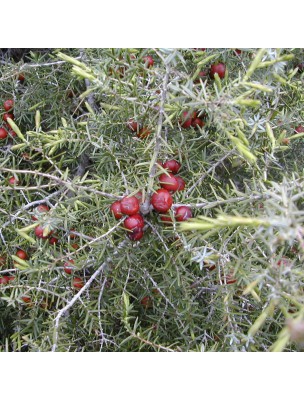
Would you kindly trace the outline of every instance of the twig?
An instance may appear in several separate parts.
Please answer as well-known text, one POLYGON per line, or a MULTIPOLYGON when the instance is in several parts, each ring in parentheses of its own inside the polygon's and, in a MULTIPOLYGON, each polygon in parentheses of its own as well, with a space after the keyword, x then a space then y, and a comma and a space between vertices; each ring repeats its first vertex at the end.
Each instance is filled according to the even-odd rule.
POLYGON ((153 186, 154 178, 156 174, 157 168, 157 159, 159 151, 160 151, 161 143, 162 126, 163 122, 164 108, 167 95, 167 88, 169 79, 170 69, 168 65, 166 67, 166 71, 163 82, 163 86, 160 105, 159 110, 159 115, 157 129, 155 138, 155 142, 154 153, 152 158, 154 162, 151 169, 149 176, 148 187, 148 198, 149 196, 153 186))
POLYGON ((86 283, 79 291, 71 300, 66 306, 59 311, 55 319, 54 334, 53 339, 52 352, 55 352, 57 348, 59 324, 61 318, 74 304, 80 298, 84 291, 88 289, 96 278, 106 267, 108 265, 107 262, 104 262, 91 277, 86 283))
POLYGON ((191 192, 194 189, 204 180, 206 176, 207 176, 218 166, 227 158, 232 155, 235 151, 236 150, 231 150, 226 154, 219 160, 207 170, 207 172, 202 175, 186 192, 186 196, 188 196, 191 192))
POLYGON ((168 352, 174 352, 178 350, 173 350, 169 348, 167 348, 161 345, 156 344, 151 342, 146 339, 144 339, 137 334, 138 335, 134 334, 136 333, 130 332, 131 336, 153 347, 155 347, 159 349, 164 350, 168 352))

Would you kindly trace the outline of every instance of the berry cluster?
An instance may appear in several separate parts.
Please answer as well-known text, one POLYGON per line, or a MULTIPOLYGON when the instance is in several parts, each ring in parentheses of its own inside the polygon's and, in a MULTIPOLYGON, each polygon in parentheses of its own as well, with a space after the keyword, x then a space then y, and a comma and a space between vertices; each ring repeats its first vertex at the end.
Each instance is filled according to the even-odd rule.
MULTIPOLYGON (((168 173, 164 173, 159 176, 159 181, 162 188, 158 190, 152 195, 151 199, 151 203, 154 209, 159 212, 163 214, 160 218, 163 222, 167 222, 172 223, 172 218, 168 212, 173 204, 173 199, 171 194, 177 191, 181 191, 185 189, 185 181, 180 176, 176 175, 179 171, 181 166, 176 160, 168 160, 160 165, 168 171, 168 173)), ((184 221, 192 217, 191 209, 187 206, 182 206, 175 209, 175 219, 179 222, 184 221)))
POLYGON ((14 120, 13 107, 14 109, 14 101, 11 99, 7 99, 9 100, 4 101, 3 106, 5 112, 2 117, 4 124, 0 129, 0 140, 3 140, 7 138, 7 137, 9 133, 11 137, 16 136, 16 134, 10 127, 7 123, 8 118, 14 120))
MULTIPOLYGON (((155 211, 164 214, 161 217, 162 221, 173 221, 168 213, 173 203, 172 193, 186 189, 185 188, 185 181, 180 176, 176 175, 181 167, 180 163, 175 160, 168 160, 163 163, 158 164, 168 172, 162 173, 159 177, 159 181, 161 188, 155 191, 151 197, 150 203, 155 211)), ((128 235, 131 240, 138 241, 143 237, 144 231, 144 219, 140 212, 140 200, 142 203, 142 193, 138 192, 135 196, 125 196, 122 200, 118 200, 111 204, 110 209, 115 219, 121 219, 125 214, 127 217, 124 221, 124 227, 129 231, 128 235)), ((175 219, 178 221, 184 221, 193 216, 190 208, 186 206, 180 206, 175 211, 175 219)))
POLYGON ((181 128, 188 129, 192 127, 197 129, 198 128, 202 128, 205 124, 205 122, 206 114, 199 115, 197 111, 189 112, 191 111, 184 111, 182 114, 182 118, 180 121, 181 128))
POLYGON ((123 215, 127 215, 127 217, 124 221, 124 227, 129 231, 128 235, 130 239, 135 241, 139 240, 143 237, 144 231, 143 232, 144 224, 144 220, 140 212, 140 200, 142 200, 142 193, 138 192, 135 196, 125 197, 121 201, 116 201, 111 205, 110 210, 113 214, 116 219, 122 219, 123 215))

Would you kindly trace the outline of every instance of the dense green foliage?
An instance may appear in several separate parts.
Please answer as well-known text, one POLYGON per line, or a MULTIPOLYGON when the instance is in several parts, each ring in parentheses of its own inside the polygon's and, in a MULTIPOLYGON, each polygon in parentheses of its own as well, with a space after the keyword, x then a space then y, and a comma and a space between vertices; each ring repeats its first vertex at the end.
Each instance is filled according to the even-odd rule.
POLYGON ((60 49, 45 53, 32 52, 27 60, 2 59, 0 76, 0 103, 13 98, 15 120, 9 122, 17 134, 0 141, 0 257, 0 277, 9 276, 15 278, 0 285, 0 351, 227 351, 298 351, 304 340, 304 280, 303 263, 304 247, 303 174, 304 134, 295 132, 296 127, 304 124, 303 70, 297 67, 304 57, 302 49, 243 49, 240 53, 230 49, 60 49), (173 193, 173 209, 182 204, 191 206, 194 219, 182 223, 164 224, 152 208, 145 216, 145 234, 139 242, 128 239, 122 220, 117 220, 110 214, 110 205, 124 196, 141 191, 147 206, 152 193, 159 187, 158 176, 165 171, 157 162, 176 158, 182 165, 179 175, 186 181, 186 190, 173 193), (185 111, 196 111, 205 123, 202 127, 182 128, 182 116, 185 111), (222 61, 227 67, 225 78, 210 78, 208 74, 211 64, 222 61), (131 117, 152 132, 142 139, 126 125, 131 117), (57 244, 35 237, 34 230, 38 224, 43 226, 45 235, 54 230, 59 240, 57 244), (74 289, 72 282, 74 276, 81 277, 87 285, 84 290, 74 289), (64 263, 74 259, 75 271, 70 275, 64 272, 64 263), (47 205, 51 210, 32 218, 39 203, 47 205), (29 259, 18 263, 17 249, 27 251, 29 259), (149 67, 142 58, 148 55, 153 57, 154 65, 149 67), (13 186, 8 180, 13 175, 19 182, 13 186), (19 81, 20 73, 24 74, 24 82, 19 81), (198 74, 206 70, 206 77, 198 74))

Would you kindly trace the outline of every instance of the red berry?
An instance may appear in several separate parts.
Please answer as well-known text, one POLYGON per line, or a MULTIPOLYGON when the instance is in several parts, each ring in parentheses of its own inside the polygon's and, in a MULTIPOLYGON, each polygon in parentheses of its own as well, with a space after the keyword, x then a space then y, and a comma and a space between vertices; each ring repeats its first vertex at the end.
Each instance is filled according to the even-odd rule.
POLYGON ((6 113, 4 114, 3 115, 3 119, 6 123, 7 121, 8 117, 9 118, 13 120, 14 120, 14 115, 11 113, 6 113))
POLYGON ((74 267, 72 265, 76 264, 74 263, 76 262, 72 259, 68 260, 65 264, 64 262, 64 272, 68 274, 72 274, 72 273, 74 269, 74 267))
POLYGON ((240 55, 242 52, 242 50, 238 49, 234 49, 234 54, 236 55, 240 55))
POLYGON ((185 221, 190 218, 192 218, 192 213, 191 209, 187 206, 180 206, 182 207, 178 207, 175 211, 175 217, 177 221, 182 222, 180 221, 185 221))
POLYGON ((121 201, 121 212, 124 214, 129 215, 133 215, 138 213, 140 209, 140 206, 139 201, 136 196, 133 196, 129 197, 124 197, 121 201))
POLYGON ((178 161, 174 160, 167 160, 162 166, 170 172, 174 174, 177 174, 181 167, 181 165, 178 161))
POLYGON ((140 302, 143 307, 147 309, 148 308, 152 308, 153 306, 153 302, 150 296, 144 296, 146 297, 142 298, 141 302, 140 302))
POLYGON ((44 228, 41 226, 37 226, 34 231, 36 236, 37 237, 42 239, 46 239, 50 237, 53 232, 54 231, 50 231, 48 234, 44 235, 44 228))
POLYGON ((14 101, 11 99, 9 99, 5 101, 3 105, 3 106, 5 110, 6 111, 10 111, 14 106, 14 101))
POLYGON ((301 74, 304 70, 304 62, 299 63, 297 66, 299 74, 300 72, 301 74))
POLYGON ((8 135, 8 133, 4 128, 0 128, 0 140, 1 140, 5 139, 8 135))
POLYGON ((151 203, 155 210, 160 212, 165 213, 170 209, 173 203, 173 199, 171 195, 168 190, 164 189, 159 189, 152 195, 151 199, 151 203))
POLYGON ((230 274, 225 277, 221 279, 225 281, 226 279, 226 284, 232 284, 238 281, 236 280, 238 279, 236 279, 231 275, 230 274))
POLYGON ((176 180, 177 180, 179 185, 177 189, 177 191, 182 191, 184 190, 186 185, 184 179, 179 176, 175 176, 176 180))
POLYGON ((141 138, 142 139, 143 139, 150 135, 151 134, 151 130, 149 128, 145 127, 143 128, 137 133, 137 137, 141 138))
POLYGON ((152 57, 153 56, 148 55, 146 56, 144 56, 143 59, 145 63, 145 65, 149 68, 153 66, 154 65, 154 61, 152 57))
POLYGON ((210 77, 214 79, 215 73, 217 73, 220 79, 223 79, 225 76, 226 69, 226 65, 223 63, 217 63, 219 64, 215 64, 211 65, 210 71, 209 73, 210 77))
POLYGON ((131 118, 127 123, 127 127, 133 132, 137 132, 139 127, 139 124, 131 118))
POLYGON ((178 189, 179 185, 179 184, 174 174, 171 173, 170 172, 168 176, 166 173, 164 173, 159 176, 159 180, 161 187, 170 191, 175 191, 178 189))
POLYGON ((70 234, 69 235, 70 239, 76 239, 78 236, 74 233, 73 232, 77 231, 74 229, 70 229, 70 234))
POLYGON ((111 205, 110 210, 116 219, 118 219, 122 218, 123 215, 121 209, 121 203, 120 201, 116 201, 111 205))
POLYGON ((41 215, 39 214, 43 214, 49 211, 50 210, 48 206, 43 204, 42 204, 38 206, 37 206, 34 211, 36 215, 34 215, 32 216, 32 220, 38 220, 37 216, 40 217, 41 215))
POLYGON ((144 221, 143 217, 139 214, 134 214, 134 215, 127 217, 124 222, 124 227, 129 230, 133 230, 136 228, 143 228, 144 226, 144 221))
POLYGON ((43 204, 39 205, 36 208, 37 212, 42 213, 48 212, 50 209, 47 205, 43 204))
POLYGON ((192 120, 191 126, 195 128, 199 127, 203 127, 205 124, 205 122, 200 118, 194 118, 196 119, 192 120))
POLYGON ((133 233, 129 233, 128 236, 131 239, 129 240, 138 241, 143 237, 144 233, 143 229, 141 228, 136 228, 131 232, 133 233))
POLYGON ((13 137, 17 136, 16 132, 10 129, 9 132, 10 136, 13 137))
POLYGON ((31 297, 27 296, 23 296, 20 298, 24 301, 23 302, 27 303, 31 303, 31 297))
POLYGON ((79 277, 75 277, 73 280, 73 287, 77 289, 81 289, 84 285, 84 284, 83 280, 79 277))
POLYGON ((59 239, 60 238, 54 237, 50 237, 49 240, 49 244, 53 245, 58 243, 59 239))
POLYGON ((160 216, 161 221, 162 221, 167 224, 172 224, 173 222, 171 217, 170 214, 164 214, 160 216))
POLYGON ((18 75, 18 82, 19 80, 22 84, 24 82, 25 78, 24 73, 23 75, 22 73, 18 75))
POLYGON ((24 250, 21 249, 16 252, 16 256, 23 260, 28 260, 28 258, 29 258, 27 254, 24 250))
POLYGON ((304 131, 304 126, 300 125, 295 128, 296 133, 303 133, 304 131))
POLYGON ((3 277, 0 277, 0 284, 7 284, 8 283, 8 279, 7 278, 9 277, 5 276, 1 276, 3 277))
POLYGON ((197 114, 198 113, 194 112, 184 111, 182 114, 182 119, 180 123, 182 127, 186 129, 191 127, 192 121, 192 120, 196 118, 197 114))
POLYGON ((292 263, 292 260, 285 256, 281 256, 283 257, 277 262, 277 266, 279 267, 288 268, 286 267, 291 267, 292 263))
POLYGON ((14 177, 10 177, 8 181, 10 185, 17 185, 19 184, 19 180, 14 177))
POLYGON ((205 81, 208 75, 208 72, 204 71, 200 71, 197 77, 194 82, 195 83, 199 83, 200 81, 200 79, 204 81, 204 79, 205 81))

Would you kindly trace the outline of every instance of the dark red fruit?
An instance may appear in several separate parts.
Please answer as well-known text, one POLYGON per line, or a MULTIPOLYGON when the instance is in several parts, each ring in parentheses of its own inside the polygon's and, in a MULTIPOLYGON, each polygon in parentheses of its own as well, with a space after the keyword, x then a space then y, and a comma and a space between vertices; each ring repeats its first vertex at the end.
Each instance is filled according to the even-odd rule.
POLYGON ((152 57, 153 56, 148 55, 146 56, 145 57, 144 55, 143 60, 145 64, 148 68, 152 67, 154 65, 154 61, 152 57))
POLYGON ((174 160, 167 160, 162 166, 170 172, 174 174, 177 174, 181 167, 181 165, 178 161, 174 160))
POLYGON ((3 128, 0 128, 0 140, 6 139, 7 135, 8 137, 8 132, 3 128))
POLYGON ((149 128, 145 127, 143 128, 137 133, 137 137, 141 138, 142 139, 143 139, 150 135, 151 134, 151 130, 149 128))
POLYGON ((240 55, 242 52, 242 50, 238 49, 234 49, 234 53, 237 55, 240 55))
POLYGON ((23 302, 27 303, 31 303, 31 297, 27 296, 23 296, 20 298, 24 301, 23 302))
POLYGON ((7 284, 8 283, 8 279, 7 278, 9 277, 5 276, 1 276, 3 277, 0 277, 0 284, 7 284))
POLYGON ((295 128, 296 133, 303 133, 304 131, 304 126, 300 125, 295 128))
POLYGON ((210 71, 209 73, 210 77, 214 79, 215 73, 217 73, 220 79, 223 79, 225 76, 226 69, 226 65, 223 63, 217 63, 219 64, 215 64, 211 65, 210 71))
POLYGON ((11 99, 9 99, 5 101, 3 105, 3 106, 6 112, 7 111, 11 111, 9 110, 13 109, 14 105, 14 101, 11 99))
POLYGON ((13 137, 17 136, 16 132, 10 129, 9 132, 10 136, 13 137))
POLYGON ((205 124, 205 122, 200 118, 196 118, 192 120, 191 126, 195 128, 200 127, 202 128, 205 124))
POLYGON ((17 185, 19 184, 19 180, 14 177, 10 177, 8 181, 10 185, 17 185))
POLYGON ((110 210, 116 219, 118 219, 122 218, 123 215, 121 209, 121 203, 120 201, 116 201, 111 205, 110 210))
POLYGON ((184 179, 179 176, 175 176, 176 180, 177 180, 179 185, 177 189, 177 191, 182 191, 184 190, 186 185, 184 179))
POLYGON ((121 212, 124 214, 129 215, 133 215, 138 213, 140 208, 140 206, 138 198, 134 196, 130 196, 132 197, 124 197, 121 201, 121 212))
POLYGON ((129 233, 128 236, 130 239, 130 240, 134 241, 138 241, 143 237, 144 233, 143 229, 141 228, 135 228, 132 233, 129 233))
POLYGON ((68 260, 65 264, 64 262, 64 272, 68 274, 72 274, 72 273, 74 269, 73 264, 74 266, 75 262, 73 259, 68 260))
POLYGON ((139 214, 135 214, 126 218, 124 222, 124 227, 129 230, 133 230, 137 228, 143 228, 144 226, 144 221, 143 217, 139 214))
POLYGON ((299 74, 300 72, 301 74, 304 70, 304 62, 299 63, 297 66, 299 74))
POLYGON ((76 230, 74 229, 70 229, 70 234, 69 235, 70 239, 75 239, 79 236, 76 234, 72 232, 76 232, 76 230))
POLYGON ((175 209, 175 215, 176 221, 182 222, 180 221, 185 221, 190 218, 192 218, 192 213, 191 209, 187 206, 182 206, 175 209))
POLYGON ((291 267, 292 263, 292 260, 285 256, 281 256, 283 257, 277 262, 277 266, 279 267, 288 268, 286 267, 291 267))
POLYGON ((84 285, 84 284, 83 280, 79 277, 75 277, 73 280, 73 284, 72 282, 74 288, 79 289, 81 289, 84 285))
POLYGON ((14 120, 14 115, 11 113, 6 113, 4 114, 3 115, 3 119, 6 123, 7 121, 8 117, 9 118, 13 120, 14 120))
POLYGON ((49 240, 49 244, 53 245, 58 243, 59 239, 60 238, 54 237, 50 237, 49 240))
POLYGON ((165 213, 170 209, 173 203, 173 199, 171 195, 168 190, 164 189, 159 189, 152 195, 151 199, 151 203, 155 210, 160 212, 165 213))
POLYGON ((37 206, 34 211, 36 215, 34 215, 32 216, 32 220, 38 220, 37 216, 38 217, 40 217, 42 213, 43 214, 49 211, 50 210, 48 206, 43 204, 42 204, 38 206, 37 206))
POLYGON ((222 281, 226 281, 226 284, 232 284, 238 281, 237 280, 237 279, 234 278, 232 274, 231 276, 230 274, 225 277, 222 277, 222 281))
POLYGON ((170 214, 164 214, 160 216, 161 221, 162 221, 167 224, 172 224, 173 222, 171 217, 170 214))
POLYGON ((199 83, 201 78, 201 80, 205 80, 207 78, 208 74, 208 72, 206 71, 200 71, 194 83, 199 83))
POLYGON ((197 117, 197 113, 195 112, 184 111, 182 114, 182 120, 180 121, 181 127, 187 129, 191 127, 192 121, 194 119, 197 117))
POLYGON ((170 191, 174 191, 173 192, 177 190, 179 186, 179 184, 174 174, 171 173, 170 172, 168 176, 166 173, 164 173, 159 176, 159 180, 161 187, 170 191))
POLYGON ((20 249, 16 252, 16 256, 23 260, 28 260, 28 258, 29 258, 27 254, 24 250, 20 249))
POLYGON ((47 235, 44 235, 44 229, 43 227, 38 225, 35 229, 34 231, 36 236, 37 237, 43 239, 48 239, 51 235, 53 232, 54 231, 50 231, 47 235))
POLYGON ((22 83, 24 82, 25 78, 24 73, 23 75, 22 73, 18 75, 18 81, 22 83))
POLYGON ((142 298, 141 302, 140 302, 143 307, 147 309, 148 308, 152 308, 153 306, 153 302, 150 296, 144 296, 146 297, 142 298))
POLYGON ((137 132, 139 127, 139 124, 131 118, 127 123, 127 127, 133 132, 137 132))

